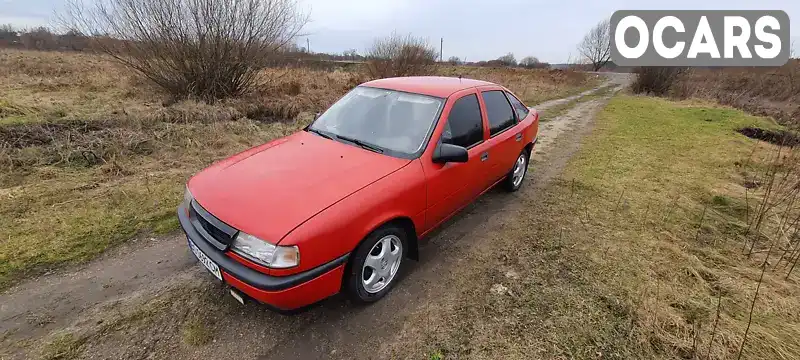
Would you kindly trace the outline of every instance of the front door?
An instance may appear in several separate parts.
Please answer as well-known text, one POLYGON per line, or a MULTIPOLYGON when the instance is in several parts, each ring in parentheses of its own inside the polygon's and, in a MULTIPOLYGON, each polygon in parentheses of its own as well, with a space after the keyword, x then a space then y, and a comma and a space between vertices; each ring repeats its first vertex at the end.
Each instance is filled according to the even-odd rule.
POLYGON ((490 169, 489 146, 485 140, 485 123, 482 118, 477 94, 473 91, 456 99, 447 113, 446 121, 442 126, 441 131, 434 134, 431 143, 438 145, 442 143, 447 143, 464 147, 468 149, 469 158, 466 163, 455 163, 437 164, 432 162, 430 157, 423 159, 423 165, 428 184, 427 191, 427 197, 426 228, 436 226, 458 210, 465 206, 487 186, 485 174, 490 169))

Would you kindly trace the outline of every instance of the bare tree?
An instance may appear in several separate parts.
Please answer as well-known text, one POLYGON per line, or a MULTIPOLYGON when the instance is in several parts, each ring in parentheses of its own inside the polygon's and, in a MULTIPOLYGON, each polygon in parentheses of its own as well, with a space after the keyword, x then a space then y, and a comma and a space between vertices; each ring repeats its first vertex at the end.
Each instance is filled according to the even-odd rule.
POLYGON ((591 64, 594 71, 598 71, 610 61, 611 52, 610 49, 610 24, 609 20, 603 20, 593 27, 584 37, 581 43, 579 44, 578 49, 584 59, 591 64))
POLYGON ((509 53, 503 56, 502 56, 497 59, 502 65, 509 66, 515 66, 517 65, 517 61, 513 53, 509 53))
POLYGON ((459 57, 455 56, 451 56, 448 60, 448 63, 452 65, 458 65, 462 63, 461 59, 459 57))
POLYGON ((545 68, 550 67, 548 63, 541 62, 538 58, 532 56, 528 56, 519 61, 519 65, 526 68, 545 68))
POLYGON ((344 50, 343 55, 344 57, 350 60, 356 60, 359 56, 358 51, 355 49, 350 49, 345 51, 344 50))
POLYGON ((136 71, 177 97, 195 97, 211 102, 217 99, 239 95, 251 90, 257 81, 258 71, 265 66, 276 51, 294 40, 309 18, 298 10, 295 0, 86 0, 93 2, 87 5, 77 0, 72 0, 61 20, 63 26, 85 33, 107 35, 96 39, 97 47, 124 65, 136 71))
POLYGON ((371 48, 367 50, 367 69, 372 77, 392 77, 430 74, 434 68, 438 53, 424 38, 415 37, 411 34, 401 35, 394 33, 387 37, 375 40, 371 48))
POLYGON ((0 46, 5 47, 16 46, 20 42, 18 33, 16 29, 10 24, 0 25, 0 46))

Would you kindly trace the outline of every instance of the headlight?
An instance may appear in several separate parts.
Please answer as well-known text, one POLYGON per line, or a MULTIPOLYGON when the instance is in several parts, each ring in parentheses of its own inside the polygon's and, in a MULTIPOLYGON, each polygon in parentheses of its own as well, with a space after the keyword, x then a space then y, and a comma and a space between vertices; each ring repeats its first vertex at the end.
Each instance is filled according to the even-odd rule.
POLYGON ((299 265, 299 250, 297 246, 276 246, 249 234, 240 231, 234 240, 232 246, 235 252, 255 262, 271 268, 287 268, 299 265))
POLYGON ((183 200, 183 204, 186 209, 189 209, 190 204, 193 199, 193 196, 191 192, 189 191, 188 186, 186 186, 183 200))

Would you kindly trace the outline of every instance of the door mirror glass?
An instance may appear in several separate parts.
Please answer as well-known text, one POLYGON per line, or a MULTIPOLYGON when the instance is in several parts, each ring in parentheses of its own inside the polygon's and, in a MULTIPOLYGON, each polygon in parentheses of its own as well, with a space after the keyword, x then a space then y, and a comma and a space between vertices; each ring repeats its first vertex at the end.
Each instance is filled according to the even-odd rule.
POLYGON ((432 162, 442 164, 450 162, 461 163, 467 162, 469 157, 467 149, 463 147, 456 145, 444 143, 440 143, 434 152, 432 162))

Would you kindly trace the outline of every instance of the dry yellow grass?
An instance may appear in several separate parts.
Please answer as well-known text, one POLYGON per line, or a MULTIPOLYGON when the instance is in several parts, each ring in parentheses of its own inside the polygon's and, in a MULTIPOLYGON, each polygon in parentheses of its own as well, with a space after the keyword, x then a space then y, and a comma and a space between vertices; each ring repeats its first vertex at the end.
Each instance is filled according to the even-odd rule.
POLYGON ((597 75, 581 73, 573 71, 551 70, 538 69, 534 70, 517 68, 490 68, 455 66, 442 66, 437 69, 437 74, 444 76, 460 76, 502 84, 519 96, 527 105, 532 106, 548 100, 564 97, 575 94, 602 83, 603 79, 597 75))
POLYGON ((784 125, 796 128, 800 127, 800 59, 792 59, 781 67, 755 68, 738 68, 694 69, 684 74, 671 90, 674 95, 681 97, 696 97, 709 99, 747 111, 754 114, 773 117, 784 125))
MULTIPOLYGON (((347 91, 367 79, 362 73, 338 69, 330 71, 301 68, 265 69, 261 75, 262 85, 252 94, 210 105, 191 100, 173 102, 156 88, 101 55, 73 53, 0 50, 0 228, 4 229, 0 236, 0 289, 25 276, 40 273, 64 264, 86 261, 114 245, 136 236, 172 231, 178 227, 174 212, 187 178, 212 162, 253 146, 296 131, 309 122, 314 112, 323 110, 347 91)), ((545 71, 517 71, 486 69, 469 69, 471 76, 504 83, 534 101, 580 90, 598 82, 578 74, 549 73, 545 71)))

